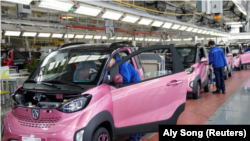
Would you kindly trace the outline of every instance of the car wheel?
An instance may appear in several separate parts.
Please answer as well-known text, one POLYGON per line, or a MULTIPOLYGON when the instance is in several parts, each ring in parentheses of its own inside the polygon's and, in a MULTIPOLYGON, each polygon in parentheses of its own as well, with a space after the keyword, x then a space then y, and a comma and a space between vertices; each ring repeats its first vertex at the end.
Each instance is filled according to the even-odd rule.
POLYGON ((198 99, 200 95, 201 91, 200 83, 198 81, 196 88, 196 92, 194 92, 193 97, 193 99, 198 99))
POLYGON ((239 63, 238 70, 241 71, 242 67, 241 60, 239 63))
POLYGON ((93 136, 93 141, 110 141, 110 135, 107 129, 103 127, 99 127, 101 128, 98 128, 95 132, 93 136))
POLYGON ((224 80, 227 80, 228 78, 228 72, 226 71, 225 73, 224 80))
POLYGON ((204 92, 209 92, 209 80, 207 84, 204 88, 204 92))

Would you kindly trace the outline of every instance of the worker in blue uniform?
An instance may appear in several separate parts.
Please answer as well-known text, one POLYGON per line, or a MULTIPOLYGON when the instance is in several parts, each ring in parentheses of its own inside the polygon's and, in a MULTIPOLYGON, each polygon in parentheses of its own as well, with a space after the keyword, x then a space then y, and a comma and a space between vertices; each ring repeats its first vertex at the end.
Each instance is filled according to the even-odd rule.
MULTIPOLYGON (((123 64, 119 66, 119 72, 123 77, 123 84, 135 83, 136 82, 141 81, 141 79, 138 73, 132 65, 132 64, 128 62, 124 62, 123 64)), ((142 136, 142 134, 134 134, 130 135, 129 141, 140 141, 142 136)), ((110 68, 116 64, 120 61, 121 61, 121 59, 117 57, 116 59, 114 58, 112 58, 110 62, 108 67, 110 68)))
POLYGON ((250 44, 247 49, 246 48, 245 53, 249 51, 250 51, 250 44))
POLYGON ((209 41, 208 44, 211 48, 211 50, 209 52, 209 65, 211 65, 212 64, 214 71, 216 82, 216 91, 211 92, 214 93, 220 93, 222 91, 223 95, 224 94, 226 93, 225 88, 224 75, 225 77, 224 71, 224 67, 227 66, 227 62, 225 56, 225 55, 222 49, 217 46, 215 46, 215 42, 213 41, 209 41))

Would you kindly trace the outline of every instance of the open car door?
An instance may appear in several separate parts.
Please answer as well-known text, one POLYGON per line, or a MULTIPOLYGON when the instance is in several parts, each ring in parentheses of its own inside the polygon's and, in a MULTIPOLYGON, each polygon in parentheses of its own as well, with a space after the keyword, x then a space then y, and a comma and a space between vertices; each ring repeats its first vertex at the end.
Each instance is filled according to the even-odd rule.
POLYGON ((138 133, 158 132, 160 124, 176 124, 179 116, 184 110, 185 106, 186 98, 187 85, 188 85, 187 75, 177 53, 176 48, 172 45, 161 45, 141 49, 134 52, 124 58, 114 66, 110 69, 111 87, 110 92, 112 97, 114 122, 116 130, 117 135, 138 133), (117 83, 116 78, 124 78, 120 73, 120 66, 128 60, 136 55, 139 56, 144 56, 141 60, 142 68, 143 66, 146 75, 144 79, 139 81, 123 84, 121 82, 117 83), (165 67, 165 56, 161 53, 153 53, 159 50, 166 50, 166 48, 170 50, 173 58, 173 62, 169 62, 171 66, 165 67), (158 66, 159 62, 150 61, 151 55, 145 61, 145 55, 150 54, 150 53, 155 54, 159 57, 157 58, 164 60, 161 64, 163 65, 158 66))
POLYGON ((245 53, 241 55, 241 61, 243 65, 248 64, 250 64, 250 51, 246 52, 245 53))

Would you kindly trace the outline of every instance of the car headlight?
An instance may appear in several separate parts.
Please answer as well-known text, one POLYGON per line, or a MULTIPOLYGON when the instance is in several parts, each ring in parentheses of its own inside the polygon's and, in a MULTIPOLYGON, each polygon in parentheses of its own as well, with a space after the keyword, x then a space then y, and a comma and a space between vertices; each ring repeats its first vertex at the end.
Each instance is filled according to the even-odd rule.
POLYGON ((83 109, 88 105, 90 101, 92 96, 90 95, 84 95, 79 97, 71 99, 70 99, 67 101, 62 103, 57 109, 58 110, 65 113, 70 113, 79 111, 83 109))
POLYGON ((1 129, 1 135, 3 139, 3 137, 5 126, 3 121, 2 120, 1 129))
POLYGON ((194 67, 191 67, 185 70, 187 73, 188 74, 192 73, 194 69, 194 67))
POLYGON ((194 81, 190 82, 190 87, 193 88, 193 82, 194 81))
POLYGON ((78 131, 75 135, 75 140, 73 141, 83 141, 84 130, 82 130, 78 131))

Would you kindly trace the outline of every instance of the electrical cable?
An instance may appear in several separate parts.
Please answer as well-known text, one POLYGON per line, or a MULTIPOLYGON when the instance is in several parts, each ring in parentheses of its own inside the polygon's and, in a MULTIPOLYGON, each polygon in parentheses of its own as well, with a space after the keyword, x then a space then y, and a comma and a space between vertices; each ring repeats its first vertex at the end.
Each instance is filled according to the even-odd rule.
POLYGON ((209 9, 211 10, 204 11, 200 13, 186 14, 180 14, 165 12, 159 11, 151 9, 146 8, 132 4, 125 2, 124 2, 120 0, 113 0, 116 2, 126 5, 140 9, 142 9, 148 11, 159 13, 165 14, 168 15, 178 16, 185 15, 198 15, 205 14, 207 12, 212 10, 213 9, 215 8, 209 9))

